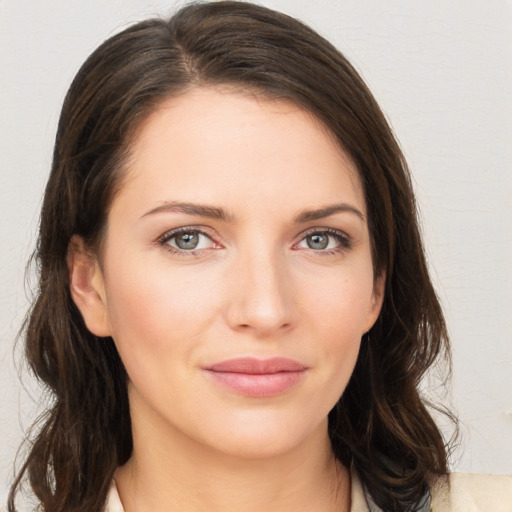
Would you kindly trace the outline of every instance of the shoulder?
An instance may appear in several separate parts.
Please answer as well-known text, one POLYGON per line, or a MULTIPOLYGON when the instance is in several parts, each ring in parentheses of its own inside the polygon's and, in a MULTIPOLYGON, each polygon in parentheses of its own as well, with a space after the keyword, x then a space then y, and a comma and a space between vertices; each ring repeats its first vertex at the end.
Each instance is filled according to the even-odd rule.
POLYGON ((431 511, 436 512, 512 512, 512 477, 508 476, 460 473, 453 473, 444 477, 439 477, 433 481, 431 486, 432 506, 431 511))
MULTIPOLYGON (((430 490, 431 500, 427 500, 421 511, 444 512, 512 512, 512 477, 506 476, 459 473, 452 473, 446 476, 434 477, 430 483, 430 490)), ((373 503, 370 496, 365 490, 356 472, 352 469, 351 473, 352 483, 352 497, 351 512, 384 512, 373 503)))

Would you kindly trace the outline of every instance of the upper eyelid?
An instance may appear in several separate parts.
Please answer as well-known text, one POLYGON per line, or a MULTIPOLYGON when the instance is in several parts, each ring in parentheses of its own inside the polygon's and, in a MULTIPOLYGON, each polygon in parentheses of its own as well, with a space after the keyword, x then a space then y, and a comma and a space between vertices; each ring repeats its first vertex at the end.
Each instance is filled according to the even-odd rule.
POLYGON ((210 232, 209 234, 210 229, 203 226, 189 225, 191 226, 183 226, 176 228, 171 229, 165 232, 158 237, 156 241, 161 243, 165 242, 181 233, 192 232, 196 232, 205 236, 209 238, 214 242, 214 238, 210 232))
POLYGON ((312 234, 319 233, 326 233, 332 235, 340 235, 338 236, 348 239, 346 240, 350 240, 353 238, 347 232, 336 228, 327 227, 326 225, 322 227, 313 227, 305 230, 298 235, 298 237, 301 241, 305 237, 312 234))

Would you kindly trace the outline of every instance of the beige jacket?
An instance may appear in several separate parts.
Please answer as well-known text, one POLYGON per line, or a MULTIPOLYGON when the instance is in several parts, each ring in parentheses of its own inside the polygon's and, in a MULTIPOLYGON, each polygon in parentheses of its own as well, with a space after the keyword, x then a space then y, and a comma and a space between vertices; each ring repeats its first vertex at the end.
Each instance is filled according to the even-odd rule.
MULTIPOLYGON (((435 512, 512 512, 512 476, 453 473, 446 477, 441 477, 431 486, 431 504, 430 511, 435 512)), ((380 508, 371 507, 357 475, 352 471, 352 500, 350 512, 382 512, 380 508)))
MULTIPOLYGON (((432 499, 431 508, 432 512, 512 512, 512 477, 504 476, 453 473, 447 478, 439 478, 431 490, 432 499)), ((384 512, 379 509, 369 505, 360 481, 356 474, 352 472, 352 484, 351 507, 350 512, 384 512)), ((124 512, 123 507, 116 489, 115 483, 113 481, 107 503, 106 512, 124 512)))

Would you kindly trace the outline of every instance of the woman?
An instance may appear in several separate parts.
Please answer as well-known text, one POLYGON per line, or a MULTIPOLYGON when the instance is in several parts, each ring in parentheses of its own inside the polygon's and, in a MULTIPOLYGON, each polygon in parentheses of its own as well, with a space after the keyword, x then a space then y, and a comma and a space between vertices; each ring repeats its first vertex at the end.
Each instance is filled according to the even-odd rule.
MULTIPOLYGON (((27 324, 27 356, 37 375, 47 384, 55 399, 11 492, 10 510, 21 478, 27 474, 37 499, 47 511, 112 510, 123 505, 125 512, 151 510, 426 510, 441 506, 447 495, 447 448, 417 389, 422 376, 440 355, 449 353, 444 319, 427 272, 406 165, 389 128, 370 92, 344 57, 325 40, 293 18, 251 4, 220 2, 184 7, 170 21, 148 20, 112 37, 92 54, 76 77, 65 100, 57 134, 53 165, 43 204, 39 237, 40 289, 27 324)), ((498 492, 508 484, 492 481, 498 492)))

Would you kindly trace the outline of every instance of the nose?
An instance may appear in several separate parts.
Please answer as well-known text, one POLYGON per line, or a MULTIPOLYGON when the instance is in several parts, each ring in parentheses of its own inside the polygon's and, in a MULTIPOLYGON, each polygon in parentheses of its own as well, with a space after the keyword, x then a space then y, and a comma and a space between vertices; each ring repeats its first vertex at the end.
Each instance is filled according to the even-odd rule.
POLYGON ((270 251, 263 251, 260 246, 259 250, 248 250, 238 258, 231 270, 230 280, 232 285, 232 291, 227 309, 227 322, 231 328, 237 331, 244 331, 256 337, 265 337, 291 328, 294 322, 295 312, 292 281, 289 270, 282 255, 274 254, 270 251))

